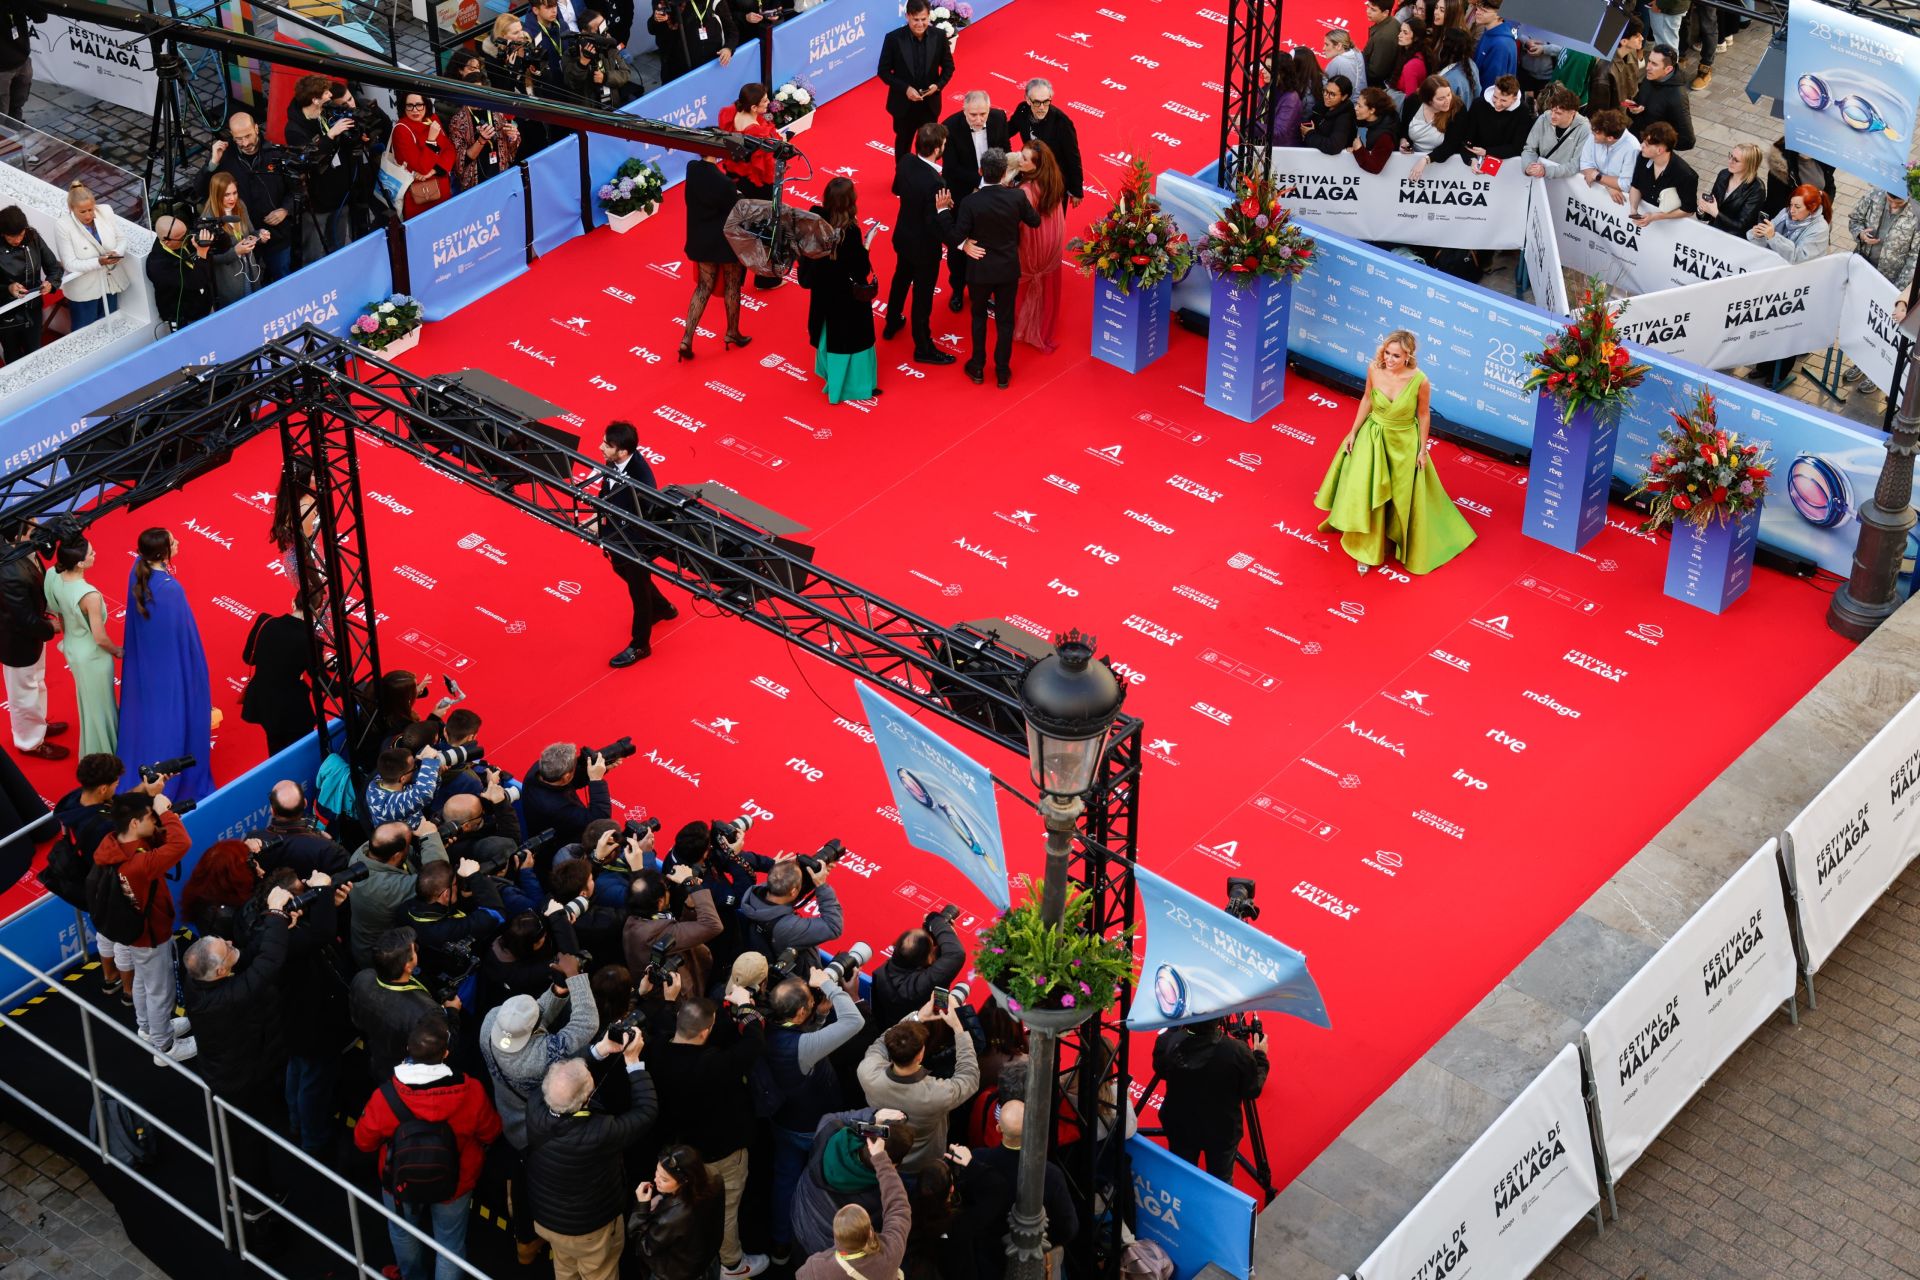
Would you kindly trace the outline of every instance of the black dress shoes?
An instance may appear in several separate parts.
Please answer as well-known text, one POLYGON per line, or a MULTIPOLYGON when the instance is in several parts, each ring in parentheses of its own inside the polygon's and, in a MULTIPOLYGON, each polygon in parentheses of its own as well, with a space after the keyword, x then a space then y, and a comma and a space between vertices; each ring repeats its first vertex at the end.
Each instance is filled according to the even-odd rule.
POLYGON ((629 646, 609 659, 609 666, 615 668, 622 668, 630 666, 652 655, 650 648, 641 648, 629 646))
POLYGON ((949 296, 948 307, 951 312, 959 313, 965 309, 965 296, 963 291, 952 291, 949 296))
POLYGON ((969 365, 964 370, 968 378, 976 385, 982 385, 984 382, 984 368, 977 369, 969 365))
POLYGON ((890 340, 897 336, 905 327, 904 323, 897 323, 889 322, 884 327, 881 335, 883 340, 890 340))
POLYGON ((956 356, 940 351, 935 351, 926 353, 916 353, 912 358, 912 362, 918 364, 941 366, 951 365, 958 362, 956 356))
POLYGON ((997 373, 996 381, 998 389, 1007 389, 1010 384, 1010 373, 1005 371, 1001 371, 997 373))

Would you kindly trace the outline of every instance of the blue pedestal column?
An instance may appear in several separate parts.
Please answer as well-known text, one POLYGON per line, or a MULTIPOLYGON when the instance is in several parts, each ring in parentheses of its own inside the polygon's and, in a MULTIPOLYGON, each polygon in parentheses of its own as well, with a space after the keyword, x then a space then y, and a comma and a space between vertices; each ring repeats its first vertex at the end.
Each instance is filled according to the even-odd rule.
POLYGON ((1252 423, 1282 402, 1283 397, 1293 281, 1260 276, 1248 287, 1236 288, 1217 275, 1213 281, 1205 401, 1208 407, 1252 423))
POLYGON ((1568 552, 1578 551, 1604 528, 1618 419, 1601 422, 1588 408, 1577 409, 1569 422, 1562 422, 1560 403, 1543 391, 1538 398, 1522 533, 1568 552))
POLYGON ((1157 285, 1124 293, 1104 277, 1096 277, 1092 346, 1093 357, 1134 373, 1167 354, 1171 323, 1172 281, 1163 281, 1157 285))
POLYGON ((1717 614, 1725 611, 1751 584, 1760 518, 1759 507, 1725 523, 1714 521, 1703 527, 1685 521, 1674 523, 1664 590, 1668 596, 1717 614))

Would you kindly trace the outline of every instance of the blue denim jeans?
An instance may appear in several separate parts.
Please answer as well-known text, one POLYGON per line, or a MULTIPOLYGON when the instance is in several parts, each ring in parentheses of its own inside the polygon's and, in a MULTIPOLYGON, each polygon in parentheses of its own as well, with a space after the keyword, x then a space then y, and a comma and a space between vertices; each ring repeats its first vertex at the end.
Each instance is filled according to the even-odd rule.
POLYGON ((772 1238, 776 1248, 785 1249, 792 1241, 791 1203, 811 1150, 814 1135, 773 1126, 774 1152, 774 1169, 772 1238))
MULTIPOLYGON (((471 1198, 471 1194, 434 1205, 401 1205, 384 1190, 382 1196, 385 1206, 430 1236, 448 1253, 464 1259, 471 1198)), ((464 1273, 445 1257, 434 1253, 413 1236, 389 1223, 389 1234, 402 1280, 464 1280, 464 1273)))
POLYGON ((1664 44, 1678 51, 1682 25, 1685 18, 1684 14, 1664 14, 1655 9, 1650 12, 1650 25, 1648 33, 1651 38, 1650 45, 1664 44))
POLYGON ((117 310, 115 297, 111 294, 105 294, 98 300, 78 300, 68 297, 67 302, 70 320, 70 329, 74 331, 103 319, 105 315, 117 310))
POLYGON ((294 1055, 288 1061, 285 1090, 287 1110, 294 1139, 309 1154, 321 1158, 330 1153, 333 1145, 333 1102, 338 1070, 337 1058, 294 1055))

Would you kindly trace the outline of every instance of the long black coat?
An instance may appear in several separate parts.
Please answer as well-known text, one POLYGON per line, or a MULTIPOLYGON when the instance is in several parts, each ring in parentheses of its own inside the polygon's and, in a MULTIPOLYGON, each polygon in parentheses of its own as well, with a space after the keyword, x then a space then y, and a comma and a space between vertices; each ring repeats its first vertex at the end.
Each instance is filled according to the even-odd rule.
MULTIPOLYGON (((871 297, 856 294, 856 287, 871 280, 872 265, 858 223, 844 232, 834 254, 827 258, 799 260, 800 283, 810 291, 808 326, 810 343, 833 354, 854 355, 876 346, 871 297)), ((811 212, 822 215, 823 207, 815 205, 811 212)))
POLYGON ((738 266, 739 260, 723 233, 726 221, 740 197, 732 180, 711 161, 696 158, 687 165, 683 189, 687 218, 685 252, 689 261, 738 266))
POLYGON ((255 668, 241 699, 242 718, 248 723, 295 734, 313 727, 313 714, 308 676, 312 666, 312 622, 290 614, 266 616, 251 634, 243 658, 255 668))
POLYGON ((231 976, 211 983, 188 977, 183 985, 185 1009, 193 1024, 200 1050, 196 1070, 219 1095, 233 1100, 281 1084, 288 1055, 280 1012, 284 995, 279 979, 288 953, 288 932, 285 917, 272 917, 248 940, 255 953, 242 955, 240 968, 231 976))

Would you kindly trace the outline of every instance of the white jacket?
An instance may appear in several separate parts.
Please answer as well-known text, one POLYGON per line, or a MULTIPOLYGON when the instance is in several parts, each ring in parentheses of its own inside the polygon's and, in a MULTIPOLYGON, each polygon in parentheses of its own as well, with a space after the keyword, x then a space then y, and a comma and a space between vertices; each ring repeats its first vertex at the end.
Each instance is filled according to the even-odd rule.
POLYGON ((104 254, 130 254, 118 220, 104 204, 96 202, 95 227, 100 235, 98 241, 69 209, 57 219, 58 244, 57 251, 68 272, 82 273, 67 283, 63 291, 70 300, 95 301, 107 294, 119 294, 129 286, 130 272, 141 269, 138 263, 125 260, 112 267, 101 267, 97 260, 104 254))

